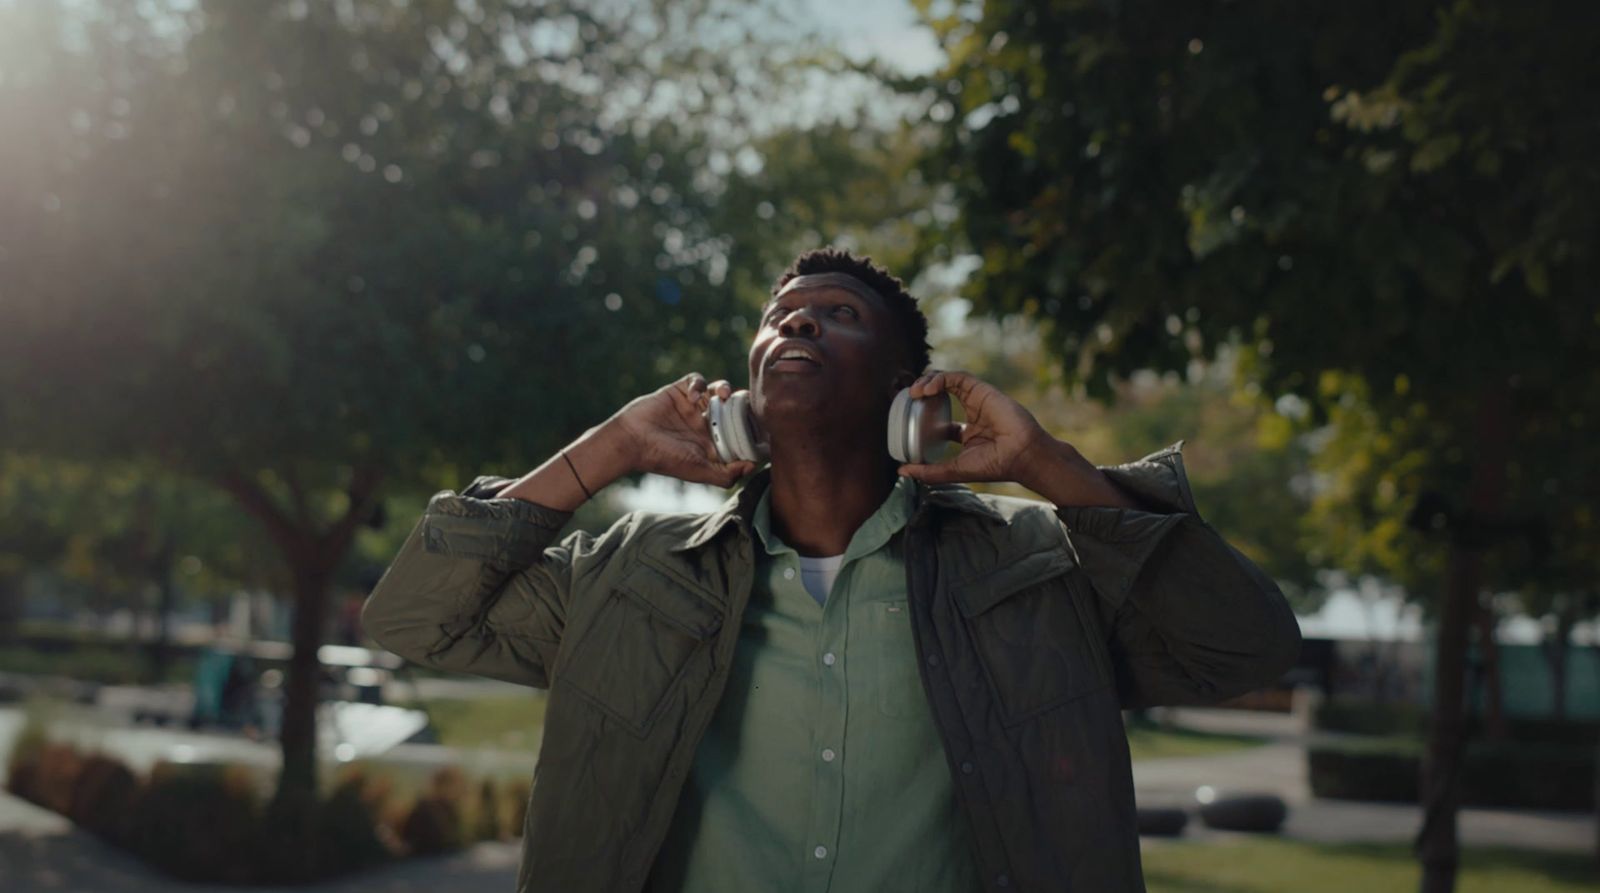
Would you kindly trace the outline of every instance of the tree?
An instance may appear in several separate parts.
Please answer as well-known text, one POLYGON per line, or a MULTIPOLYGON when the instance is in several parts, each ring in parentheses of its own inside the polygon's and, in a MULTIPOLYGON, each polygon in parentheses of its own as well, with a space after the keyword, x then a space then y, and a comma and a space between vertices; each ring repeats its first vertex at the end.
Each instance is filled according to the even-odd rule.
POLYGON ((948 68, 920 89, 930 117, 945 121, 942 149, 929 161, 930 176, 954 188, 961 211, 955 230, 982 259, 977 294, 984 310, 1025 312, 1045 325, 1052 347, 1093 391, 1143 366, 1174 370, 1236 341, 1262 390, 1306 399, 1319 420, 1348 393, 1328 381, 1356 381, 1382 423, 1413 419, 1439 447, 1394 484, 1396 498, 1414 508, 1424 493, 1440 494, 1426 521, 1448 523, 1435 539, 1443 580, 1437 614, 1437 683, 1425 776, 1426 819, 1418 842, 1426 892, 1452 889, 1457 858, 1455 827, 1466 635, 1480 589, 1509 589, 1483 557, 1512 533, 1507 517, 1545 517, 1585 484, 1578 466, 1592 463, 1598 321, 1582 296, 1595 271, 1599 99, 1583 86, 1592 67, 1596 10, 1554 2, 1363 2, 1296 7, 1254 2, 1166 5, 1059 0, 1049 4, 999 2, 923 5, 951 56, 948 68))
POLYGON ((747 169, 730 162, 752 127, 746 113, 786 53, 747 36, 744 6, 710 1, 623 9, 600 3, 219 2, 191 4, 16 4, 0 8, 0 123, 31 138, 0 144, 0 428, 30 450, 94 461, 140 457, 220 487, 261 524, 284 564, 295 606, 277 807, 291 829, 313 794, 316 666, 330 580, 388 485, 458 486, 476 469, 526 467, 630 397, 689 367, 739 368, 749 272, 733 267, 726 194, 747 169))

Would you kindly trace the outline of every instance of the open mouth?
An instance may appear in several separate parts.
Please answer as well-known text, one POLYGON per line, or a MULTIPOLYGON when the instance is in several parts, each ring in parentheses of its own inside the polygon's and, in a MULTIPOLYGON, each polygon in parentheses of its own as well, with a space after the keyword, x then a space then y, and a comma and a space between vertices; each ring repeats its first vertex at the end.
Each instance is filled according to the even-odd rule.
POLYGON ((779 348, 773 354, 768 364, 769 368, 776 370, 806 370, 819 367, 821 363, 812 351, 798 346, 779 348))

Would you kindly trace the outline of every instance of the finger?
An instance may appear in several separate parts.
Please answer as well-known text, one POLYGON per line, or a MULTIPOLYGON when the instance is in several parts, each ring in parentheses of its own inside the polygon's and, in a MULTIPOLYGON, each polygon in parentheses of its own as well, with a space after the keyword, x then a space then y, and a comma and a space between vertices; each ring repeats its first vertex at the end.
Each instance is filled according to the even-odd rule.
POLYGON ((724 465, 719 465, 712 482, 726 489, 733 486, 746 476, 754 472, 755 468, 753 463, 746 461, 740 461, 724 465))
POLYGON ((946 464, 904 464, 899 467, 898 474, 910 477, 928 484, 960 483, 965 482, 965 478, 954 466, 946 464))
POLYGON ((929 384, 934 380, 940 371, 931 369, 926 371, 915 380, 910 387, 910 396, 914 399, 920 399, 928 395, 933 392, 928 391, 929 384))
POLYGON ((714 394, 723 400, 727 400, 733 395, 733 387, 726 379, 720 379, 708 385, 708 391, 714 394))

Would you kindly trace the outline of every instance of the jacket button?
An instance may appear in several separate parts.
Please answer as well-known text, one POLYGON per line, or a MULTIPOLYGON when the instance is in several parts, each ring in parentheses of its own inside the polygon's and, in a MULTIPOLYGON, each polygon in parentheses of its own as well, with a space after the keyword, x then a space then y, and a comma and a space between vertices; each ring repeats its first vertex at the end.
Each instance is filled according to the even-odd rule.
POLYGON ((972 774, 974 770, 974 765, 969 761, 963 761, 960 766, 961 771, 965 774, 972 774))
POLYGON ((997 876, 996 881, 996 886, 1003 888, 1009 887, 1010 882, 1009 875, 1002 873, 997 876))
POLYGON ((927 655, 927 664, 932 667, 936 667, 940 665, 941 661, 940 656, 936 653, 927 655))

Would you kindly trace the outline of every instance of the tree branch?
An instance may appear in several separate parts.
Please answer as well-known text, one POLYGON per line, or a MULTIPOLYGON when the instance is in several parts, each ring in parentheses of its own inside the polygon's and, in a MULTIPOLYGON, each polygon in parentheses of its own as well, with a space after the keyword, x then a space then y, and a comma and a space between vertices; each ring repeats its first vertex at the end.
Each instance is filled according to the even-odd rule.
POLYGON ((259 484, 241 472, 228 470, 217 477, 218 484, 235 499, 245 511, 260 520, 266 528, 269 535, 286 555, 293 555, 303 546, 305 531, 297 525, 294 520, 279 507, 259 484))

